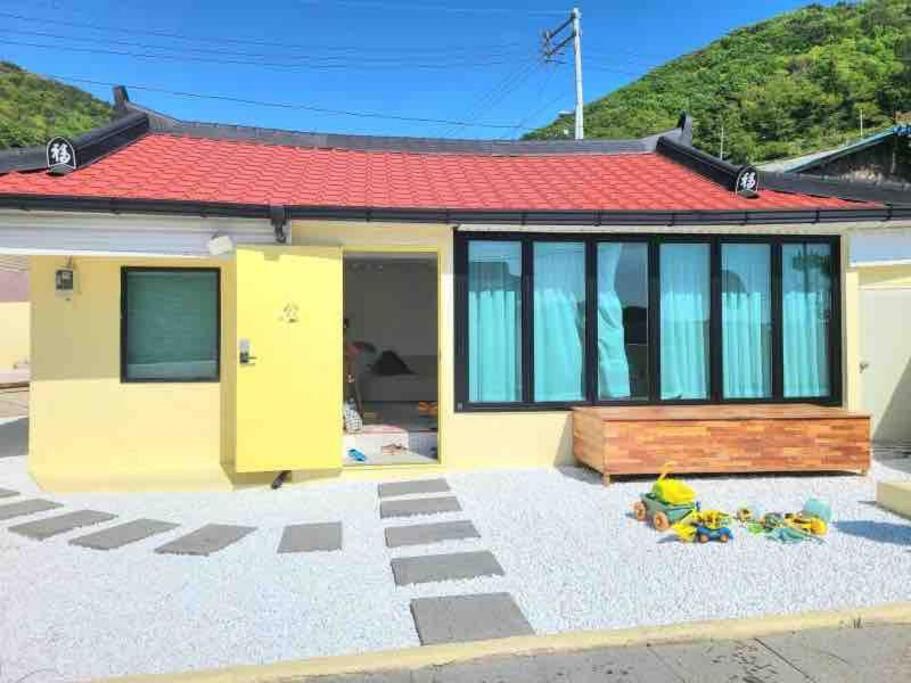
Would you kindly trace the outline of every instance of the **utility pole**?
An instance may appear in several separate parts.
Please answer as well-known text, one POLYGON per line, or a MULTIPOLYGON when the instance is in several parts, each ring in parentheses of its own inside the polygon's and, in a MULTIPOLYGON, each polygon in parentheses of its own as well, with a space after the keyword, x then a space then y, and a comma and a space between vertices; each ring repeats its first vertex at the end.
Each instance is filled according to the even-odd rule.
POLYGON ((864 126, 863 111, 862 107, 860 108, 859 108, 860 130, 860 138, 863 139, 864 135, 864 126))
POLYGON ((561 55, 566 47, 572 42, 574 55, 575 95, 575 115, 574 138, 578 140, 584 139, 584 107, 581 44, 581 13, 578 8, 573 8, 568 19, 552 30, 543 32, 542 49, 542 55, 545 61, 554 62, 556 56, 561 55), (555 44, 554 40, 565 29, 569 29, 569 35, 555 44))
POLYGON ((720 132, 720 140, 719 159, 724 160, 724 124, 722 121, 720 132))

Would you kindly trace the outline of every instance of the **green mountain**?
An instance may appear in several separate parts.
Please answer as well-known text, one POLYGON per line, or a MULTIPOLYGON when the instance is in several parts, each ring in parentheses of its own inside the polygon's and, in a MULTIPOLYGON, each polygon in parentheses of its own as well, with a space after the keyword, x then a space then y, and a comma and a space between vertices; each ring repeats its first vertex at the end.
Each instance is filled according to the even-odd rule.
MULTIPOLYGON (((911 0, 870 0, 859 3, 842 3, 829 7, 812 5, 729 33, 702 49, 669 62, 585 107, 586 138, 638 137, 674 127, 681 111, 688 111, 694 118, 694 145, 717 155, 724 126, 724 157, 737 163, 798 155, 838 145, 859 137, 859 117, 863 114, 865 133, 891 125, 894 113, 911 111, 911 0)), ((571 117, 563 117, 525 137, 538 139, 566 137, 566 129, 572 130, 571 117)))
POLYGON ((74 136, 111 121, 112 107, 80 89, 42 78, 8 62, 0 62, 0 148, 21 147, 45 144, 48 139, 56 135, 74 136))

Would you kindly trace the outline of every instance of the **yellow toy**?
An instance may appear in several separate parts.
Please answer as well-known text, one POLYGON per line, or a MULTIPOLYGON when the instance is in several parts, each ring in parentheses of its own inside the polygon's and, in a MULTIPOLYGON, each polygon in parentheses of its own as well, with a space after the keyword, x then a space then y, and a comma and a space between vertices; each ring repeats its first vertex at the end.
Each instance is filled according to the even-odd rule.
POLYGON ((690 542, 697 540, 701 543, 706 543, 711 540, 716 540, 725 543, 732 539, 733 535, 728 526, 732 516, 724 512, 717 510, 711 510, 701 511, 695 510, 671 527, 681 541, 690 542))
POLYGON ((669 461, 664 464, 661 470, 660 476, 653 486, 651 492, 654 497, 666 504, 673 505, 686 505, 691 504, 695 501, 696 497, 695 491, 681 480, 666 478, 670 468, 673 463, 669 461))

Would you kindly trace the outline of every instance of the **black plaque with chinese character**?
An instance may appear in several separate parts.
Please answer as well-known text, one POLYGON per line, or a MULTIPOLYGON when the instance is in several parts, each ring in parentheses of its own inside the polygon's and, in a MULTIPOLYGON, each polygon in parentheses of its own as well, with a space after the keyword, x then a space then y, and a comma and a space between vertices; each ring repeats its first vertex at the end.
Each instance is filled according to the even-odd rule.
POLYGON ((72 142, 65 138, 61 137, 56 137, 49 141, 47 145, 47 163, 49 172, 55 174, 62 174, 71 172, 77 168, 76 150, 72 142))

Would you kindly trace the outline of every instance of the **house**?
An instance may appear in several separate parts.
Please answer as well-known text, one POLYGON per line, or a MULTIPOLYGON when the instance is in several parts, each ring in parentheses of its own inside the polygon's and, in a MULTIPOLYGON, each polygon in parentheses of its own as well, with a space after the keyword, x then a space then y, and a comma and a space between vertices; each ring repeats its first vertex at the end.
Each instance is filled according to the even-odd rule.
POLYGON ((792 158, 768 161, 756 165, 760 170, 784 173, 806 174, 839 179, 881 183, 894 183, 907 189, 911 179, 911 123, 898 123, 886 129, 834 149, 824 150, 792 158))
POLYGON ((584 405, 812 404, 860 408, 858 276, 851 268, 852 243, 868 234, 908 231, 911 221, 906 195, 860 183, 801 184, 800 178, 733 166, 691 147, 691 122, 643 139, 567 141, 473 141, 314 134, 180 121, 135 105, 120 87, 115 91, 118 119, 73 141, 54 139, 46 148, 7 153, 0 160, 0 252, 30 255, 32 323, 31 474, 48 490, 195 488, 265 481, 284 469, 306 476, 384 476, 444 468, 549 466, 573 461, 570 407, 584 405))

